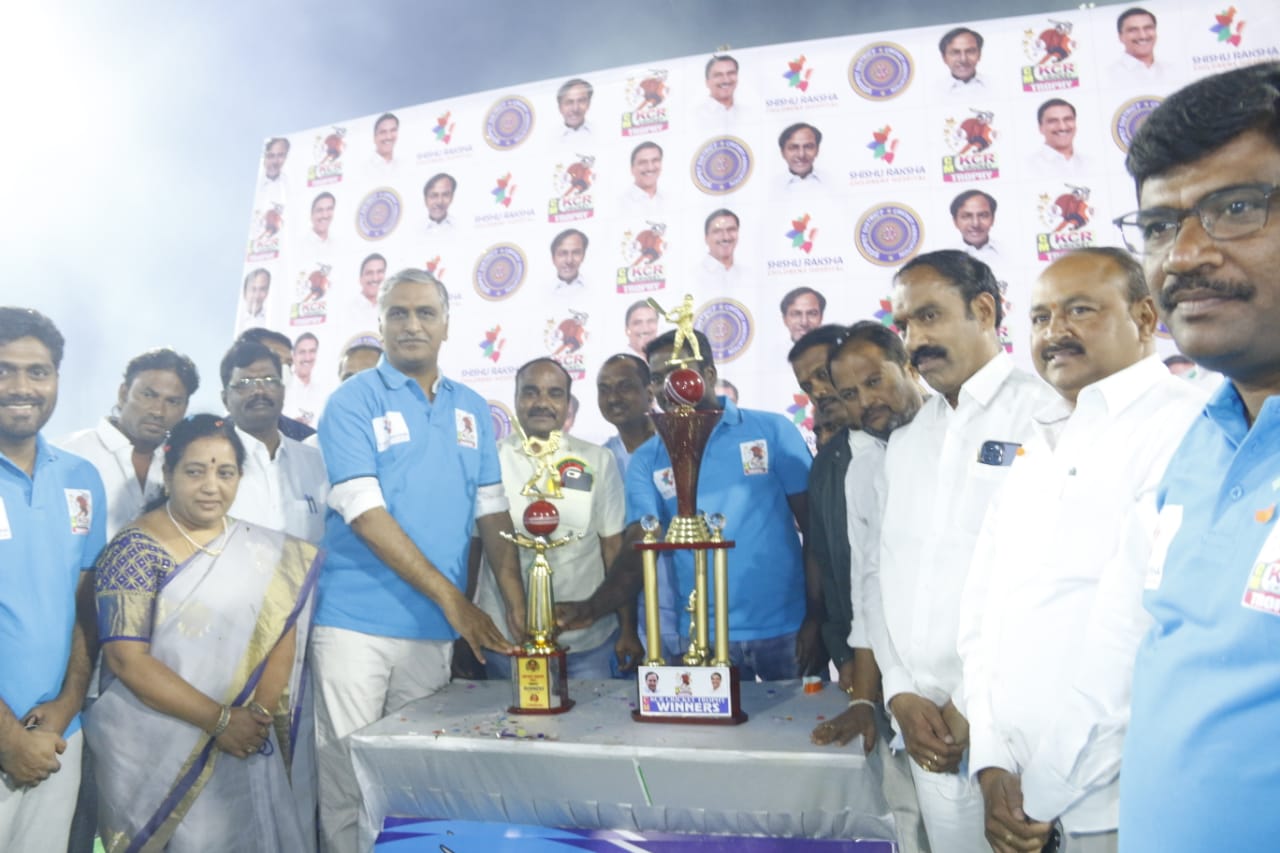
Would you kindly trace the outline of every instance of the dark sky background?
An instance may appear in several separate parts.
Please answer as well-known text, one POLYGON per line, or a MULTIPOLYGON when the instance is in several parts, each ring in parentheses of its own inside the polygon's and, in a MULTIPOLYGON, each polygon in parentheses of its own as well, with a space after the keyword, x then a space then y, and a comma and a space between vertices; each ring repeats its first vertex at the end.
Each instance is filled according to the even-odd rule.
MULTIPOLYGON (((150 347, 171 346, 196 360, 204 383, 190 411, 220 409, 217 367, 233 327, 247 226, 263 138, 469 92, 716 50, 948 23, 961 14, 959 4, 873 0, 650 0, 641 4, 580 0, 371 0, 361 3, 316 2, 95 3, 46 0, 7 8, 0 38, 0 116, 0 234, 0 303, 38 308, 53 318, 68 339, 58 408, 45 434, 55 438, 91 424, 110 409, 127 359, 150 347)), ((980 20, 1078 7, 1043 0, 991 0, 973 8, 980 20)))

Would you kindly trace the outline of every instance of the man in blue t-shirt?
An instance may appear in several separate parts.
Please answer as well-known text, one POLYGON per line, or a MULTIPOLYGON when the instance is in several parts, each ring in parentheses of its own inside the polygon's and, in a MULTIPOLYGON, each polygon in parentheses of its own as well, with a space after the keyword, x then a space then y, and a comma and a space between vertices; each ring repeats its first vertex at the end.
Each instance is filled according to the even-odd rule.
POLYGON ((54 851, 66 849, 79 786, 83 742, 79 716, 90 675, 91 648, 95 643, 92 566, 105 541, 106 499, 100 475, 88 461, 53 447, 39 434, 55 408, 64 339, 50 320, 33 310, 5 307, 0 308, 0 851, 54 851), (85 602, 77 620, 77 600, 85 602))
MULTIPOLYGON (((730 555, 729 623, 731 660, 745 680, 780 680, 800 677, 795 640, 806 610, 806 587, 801 542, 796 530, 807 526, 807 481, 811 458, 803 439, 791 423, 780 415, 738 408, 731 400, 713 394, 717 375, 707 336, 695 331, 702 360, 694 365, 703 378, 706 390, 697 408, 722 412, 703 453, 696 507, 707 514, 720 513, 726 517, 725 537, 737 543, 730 555)), ((627 526, 622 553, 591 598, 557 606, 561 627, 579 627, 614 611, 641 586, 641 562, 632 544, 641 540, 640 518, 655 515, 665 527, 676 514, 676 494, 671 477, 671 460, 660 437, 655 436, 634 451, 626 477, 627 526)), ((665 408, 672 406, 662 392, 666 377, 676 368, 669 364, 677 334, 673 330, 646 344, 652 387, 665 408)), ((693 587, 693 557, 690 551, 676 551, 677 602, 686 600, 693 587)), ((680 633, 687 638, 690 621, 686 612, 680 618, 680 633)))
POLYGON ((516 650, 497 625, 468 599, 467 559, 472 528, 477 529, 504 602, 510 636, 523 637, 525 603, 516 548, 500 535, 513 530, 486 401, 470 389, 439 374, 438 353, 448 334, 448 295, 442 283, 424 271, 408 269, 384 280, 378 296, 385 355, 376 368, 353 376, 331 395, 320 423, 319 438, 331 484, 324 542, 328 557, 320 577, 311 651, 317 682, 316 708, 321 833, 327 850, 356 850, 359 794, 348 755, 347 735, 448 684, 453 643, 461 635, 483 664, 485 648, 507 655, 516 650))
POLYGON ((1271 62, 1207 77, 1169 96, 1147 119, 1131 145, 1126 165, 1135 180, 1140 210, 1116 220, 1130 250, 1141 256, 1161 317, 1184 355, 1227 378, 1182 440, 1156 492, 1158 514, 1142 604, 1154 624, 1145 634, 1135 660, 1129 725, 1120 766, 1119 847, 1125 853, 1275 850, 1280 831, 1280 764, 1273 744, 1280 713, 1280 527, 1276 512, 1280 475, 1280 245, 1280 63, 1271 62))

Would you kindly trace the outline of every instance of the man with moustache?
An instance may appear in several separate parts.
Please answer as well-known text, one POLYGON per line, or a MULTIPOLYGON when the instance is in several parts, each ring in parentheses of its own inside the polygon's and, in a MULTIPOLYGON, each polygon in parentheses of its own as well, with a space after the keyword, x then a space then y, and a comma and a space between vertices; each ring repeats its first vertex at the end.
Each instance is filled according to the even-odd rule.
POLYGON ((1031 414, 1050 399, 1040 380, 1016 368, 997 340, 997 331, 1004 319, 999 287, 989 267, 954 249, 920 255, 897 272, 892 298, 894 325, 902 332, 911 363, 937 395, 928 399, 912 422, 894 432, 886 452, 884 468, 886 487, 878 565, 886 628, 881 642, 871 637, 888 707, 913 763, 911 769, 931 847, 959 852, 989 850, 983 831, 983 802, 980 790, 960 769, 968 747, 967 722, 963 715, 962 668, 956 649, 960 597, 982 519, 991 498, 1006 479, 1009 463, 1030 432, 1031 414))
POLYGON ((808 332, 822 325, 827 299, 819 292, 807 286, 800 286, 786 293, 780 303, 781 315, 793 343, 798 341, 808 332))
POLYGON ((874 441, 858 429, 858 425, 836 394, 828 369, 828 360, 835 345, 846 330, 838 325, 823 325, 808 332, 794 344, 787 357, 798 384, 813 406, 816 420, 819 413, 837 421, 839 433, 818 452, 809 473, 807 489, 810 502, 809 526, 805 536, 806 545, 805 564, 809 600, 822 603, 819 611, 806 613, 800 632, 797 651, 804 675, 813 675, 825 669, 826 657, 838 668, 840 689, 852 691, 854 680, 854 653, 847 643, 852 617, 848 567, 850 558, 843 482, 852 458, 874 441))
POLYGON ((289 139, 274 136, 265 143, 263 159, 263 172, 258 187, 258 195, 265 200, 281 203, 285 200, 287 182, 282 171, 290 149, 289 139))
POLYGON ((894 754, 876 734, 882 695, 880 674, 872 646, 888 647, 879 578, 879 537, 885 483, 883 473, 885 447, 890 435, 913 419, 923 403, 923 395, 901 339, 891 329, 876 321, 861 321, 848 328, 832 348, 827 370, 833 387, 846 408, 860 417, 863 445, 854 450, 850 433, 852 458, 842 484, 846 508, 846 532, 849 576, 844 585, 850 596, 851 627, 844 641, 852 650, 853 665, 849 683, 850 707, 840 715, 815 727, 810 737, 815 743, 845 745, 858 735, 865 754, 878 747, 884 768, 884 792, 898 828, 898 842, 904 851, 928 850, 908 759, 901 751, 894 754))
POLYGON ((1201 409, 1206 395, 1168 373, 1155 353, 1156 310, 1141 266, 1125 250, 1107 247, 1078 250, 1055 261, 1041 274, 1030 292, 1031 356, 1036 369, 1058 396, 1033 414, 1033 433, 1018 451, 1003 489, 991 503, 978 540, 962 600, 959 642, 971 747, 968 772, 980 782, 985 803, 987 839, 996 853, 1042 849, 1056 820, 1070 851, 1115 851, 1117 846, 1118 779, 1134 654, 1139 636, 1126 628, 1143 624, 1140 591, 1155 526, 1154 491, 1184 433, 1201 409))
POLYGON ((424 270, 406 269, 384 280, 379 298, 385 356, 375 369, 354 376, 333 391, 320 424, 320 442, 331 485, 324 541, 328 556, 320 577, 310 652, 317 683, 316 714, 321 830, 326 850, 348 851, 356 848, 359 795, 348 752, 346 736, 408 702, 433 693, 448 683, 453 642, 461 634, 483 664, 483 647, 507 655, 516 649, 490 617, 469 601, 465 593, 471 530, 476 527, 506 605, 506 626, 513 636, 523 636, 525 603, 516 548, 500 535, 513 530, 503 487, 488 404, 477 393, 441 374, 438 357, 449 330, 448 290, 424 270))
POLYGON ((590 108, 594 89, 588 81, 578 78, 573 78, 562 84, 557 93, 557 106, 563 120, 562 141, 575 141, 590 138, 592 133, 590 126, 586 122, 585 117, 590 108))
POLYGON ((812 189, 824 183, 815 171, 814 164, 819 153, 822 140, 822 132, 812 125, 803 122, 793 124, 784 129, 779 137, 779 149, 789 171, 782 187, 787 190, 812 189))
POLYGON ((371 179, 382 180, 399 174, 398 163, 394 158, 394 150, 398 138, 399 120, 397 116, 390 112, 382 114, 375 122, 374 133, 375 151, 369 159, 369 171, 371 179))
POLYGON ((630 159, 633 184, 627 188, 621 200, 623 209, 633 216, 657 216, 662 212, 665 202, 665 198, 658 189, 658 181, 661 175, 663 160, 663 149, 655 142, 642 142, 635 147, 631 153, 630 159))
POLYGON ((961 249, 975 258, 986 262, 988 258, 999 260, 1000 253, 990 238, 990 231, 994 224, 995 215, 998 204, 994 197, 982 190, 967 190, 957 195, 950 204, 950 211, 954 224, 962 240, 961 249))
POLYGON ((1030 173, 1036 176, 1077 179, 1089 173, 1091 165, 1074 147, 1077 129, 1075 106, 1060 98, 1051 98, 1042 103, 1037 111, 1038 125, 1044 144, 1038 147, 1030 159, 1030 173))
POLYGON ((1276 212, 1280 170, 1280 63, 1270 62, 1207 77, 1167 97, 1138 132, 1125 163, 1135 180, 1140 210, 1117 220, 1131 249, 1139 252, 1162 318, 1182 353, 1226 377, 1176 451, 1156 494, 1157 531, 1144 583, 1143 606, 1155 624, 1142 639, 1135 662, 1129 729, 1124 746, 1120 796, 1121 851, 1270 850, 1280 835, 1280 811, 1274 807, 1280 772, 1271 744, 1280 710, 1280 536, 1275 509, 1280 469, 1280 334, 1280 222, 1276 212))
MULTIPOLYGON (((255 327, 241 332, 234 342, 250 341, 262 344, 275 354, 280 362, 283 376, 287 387, 289 379, 292 375, 293 353, 293 343, 287 336, 280 332, 262 327, 255 327)), ((284 435, 302 442, 313 437, 316 431, 313 427, 281 414, 279 421, 279 428, 284 435)))
POLYGON ((590 239, 579 229, 566 229, 558 234, 551 243, 551 256, 557 275, 555 290, 560 291, 568 289, 577 290, 585 290, 585 284, 580 274, 580 270, 590 239))
MULTIPOLYGON (((522 494, 539 466, 524 450, 526 437, 547 442, 553 432, 559 433, 558 448, 550 460, 561 486, 562 497, 553 502, 560 514, 560 525, 553 537, 582 534, 581 538, 557 549, 552 557, 555 596, 573 599, 589 595, 604 578, 620 549, 625 517, 624 483, 609 451, 563 432, 571 395, 571 377, 560 364, 545 356, 523 364, 516 373, 515 412, 520 429, 499 442, 498 449, 504 487, 517 531, 530 537, 521 520, 526 506, 542 498, 542 493, 522 494)), ((569 676, 576 679, 609 679, 612 675, 611 665, 616 654, 621 669, 632 669, 644 652, 636 630, 634 609, 621 608, 618 614, 607 614, 588 627, 559 634, 556 641, 568 650, 567 663, 569 676)), ((492 572, 481 567, 475 602, 499 624, 504 612, 492 572)), ((485 666, 490 679, 510 680, 512 664, 501 655, 489 655, 485 666)), ((535 555, 530 549, 520 549, 522 568, 526 578, 535 555)))
POLYGON ((712 55, 705 66, 704 77, 709 96, 700 102, 696 111, 697 118, 702 122, 708 124, 723 124, 735 119, 740 119, 744 111, 742 104, 734 101, 738 83, 739 65, 735 58, 726 54, 712 55))
MULTIPOLYGON (((694 363, 706 386, 698 408, 723 410, 709 437, 701 465, 698 504, 707 513, 724 513, 730 526, 725 533, 736 541, 734 572, 738 581, 729 587, 730 658, 744 679, 781 680, 799 677, 797 635, 806 611, 816 612, 821 604, 807 600, 801 544, 795 529, 807 527, 807 481, 811 457, 795 426, 778 414, 743 409, 714 394, 716 375, 710 342, 701 331, 693 330, 702 360, 694 363)), ((563 629, 582 626, 634 599, 642 585, 641 560, 631 545, 643 539, 639 519, 654 514, 665 526, 675 514, 677 495, 669 483, 670 460, 664 443, 656 436, 637 449, 627 473, 626 488, 628 523, 621 552, 600 586, 585 600, 557 604, 557 621, 563 629)), ((675 367, 668 363, 675 349, 675 329, 652 340, 646 347, 652 387, 657 393, 675 367)), ((693 587, 693 560, 690 552, 678 552, 674 559, 678 581, 677 602, 686 600, 693 587)), ((681 634, 688 635, 688 616, 681 616, 681 634)), ((675 405, 663 395, 661 403, 665 409, 675 405)))
POLYGON ((446 173, 439 173, 428 179, 423 188, 424 203, 428 213, 426 228, 428 234, 441 231, 450 232, 456 229, 456 221, 448 214, 456 192, 457 182, 454 177, 446 173))
POLYGON ((734 256, 739 237, 739 218, 734 212, 723 208, 712 212, 704 221, 704 237, 709 253, 703 257, 700 270, 699 281, 709 294, 729 294, 740 288, 744 278, 741 266, 736 264, 734 256))
POLYGON ((278 425, 286 396, 279 359, 262 344, 244 342, 233 345, 221 361, 222 399, 246 452, 240 484, 229 514, 316 544, 320 543, 324 529, 325 501, 329 488, 320 450, 282 434, 278 425))
POLYGON ((242 305, 238 317, 236 326, 237 330, 263 325, 266 321, 265 312, 265 303, 269 294, 271 279, 271 273, 264 268, 256 268, 245 276, 242 291, 242 305))
POLYGON ((1110 67, 1109 79, 1119 81, 1130 80, 1143 83, 1160 83, 1166 77, 1164 65, 1156 60, 1154 50, 1157 40, 1157 21, 1154 14, 1140 7, 1132 7, 1125 10, 1118 16, 1116 27, 1119 40, 1123 48, 1123 53, 1110 67))
POLYGON ((939 41, 939 48, 942 59, 949 71, 949 76, 944 85, 943 91, 947 96, 984 97, 987 93, 987 86, 977 71, 984 42, 983 36, 974 30, 964 27, 957 27, 944 34, 939 41))
POLYGON ((336 201, 333 194, 327 191, 319 194, 312 201, 310 216, 311 227, 306 234, 306 247, 315 250, 330 250, 334 246, 330 236, 330 227, 335 211, 336 201))
POLYGON ((326 394, 324 384, 315 381, 314 367, 318 356, 319 340, 313 333, 303 332, 293 344, 293 365, 292 376, 286 387, 286 406, 292 419, 314 428, 317 424, 326 394))
POLYGON ((385 257, 378 253, 371 253, 362 260, 359 269, 359 290, 348 297, 346 310, 341 318, 342 328, 349 329, 351 333, 361 332, 370 333, 376 332, 378 325, 377 296, 382 281, 386 276, 387 264, 385 257))
POLYGON ((624 319, 624 327, 630 349, 639 355, 643 355, 646 344, 656 336, 658 324, 658 313, 646 300, 639 300, 628 307, 624 319))
POLYGON ((106 498, 100 476, 87 460, 54 447, 40 434, 56 406, 64 339, 50 320, 34 310, 0 306, 0 564, 7 578, 0 585, 0 645, 5 657, 0 669, 0 849, 18 851, 65 851, 80 783, 83 742, 79 714, 85 697, 96 641, 92 565, 106 541, 106 498))

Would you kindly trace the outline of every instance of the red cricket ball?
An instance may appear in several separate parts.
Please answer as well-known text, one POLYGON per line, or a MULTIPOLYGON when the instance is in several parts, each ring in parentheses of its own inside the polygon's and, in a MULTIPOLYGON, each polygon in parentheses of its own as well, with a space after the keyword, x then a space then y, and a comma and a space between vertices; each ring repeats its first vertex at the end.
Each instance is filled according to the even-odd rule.
POLYGON ((705 392, 705 383, 701 375, 696 371, 690 368, 684 367, 676 370, 669 374, 665 382, 664 392, 669 400, 678 405, 697 406, 702 399, 705 392))
POLYGON ((555 505, 546 500, 537 500, 527 506, 523 514, 522 520, 525 527, 530 533, 536 536, 548 536, 556 530, 559 524, 559 513, 555 505))

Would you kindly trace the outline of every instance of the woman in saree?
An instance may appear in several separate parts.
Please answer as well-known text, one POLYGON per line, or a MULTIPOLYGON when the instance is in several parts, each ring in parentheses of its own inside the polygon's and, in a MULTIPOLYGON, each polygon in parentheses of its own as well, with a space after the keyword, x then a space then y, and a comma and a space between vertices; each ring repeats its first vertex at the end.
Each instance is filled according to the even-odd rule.
POLYGON ((164 450, 165 501, 120 532, 105 548, 96 566, 99 630, 104 662, 101 694, 85 723, 101 795, 99 830, 109 853, 144 851, 314 851, 314 761, 308 733, 299 738, 305 683, 301 666, 319 560, 314 545, 227 516, 240 479, 245 452, 230 422, 204 414, 177 423, 164 450))

